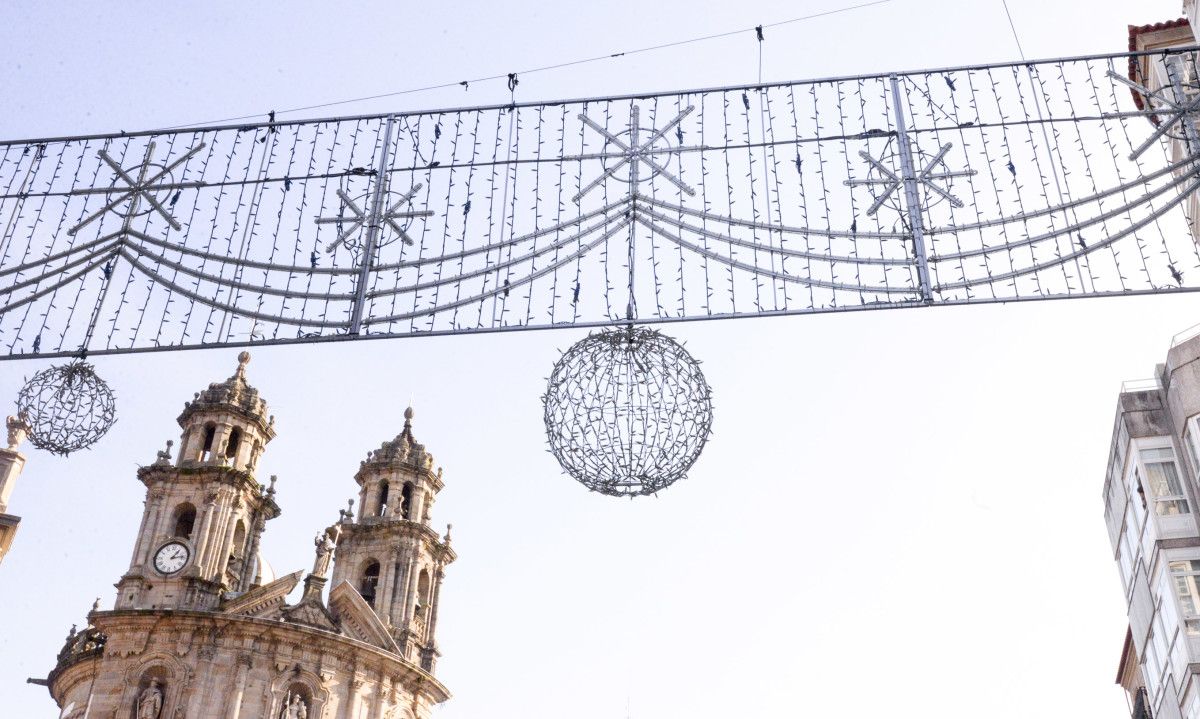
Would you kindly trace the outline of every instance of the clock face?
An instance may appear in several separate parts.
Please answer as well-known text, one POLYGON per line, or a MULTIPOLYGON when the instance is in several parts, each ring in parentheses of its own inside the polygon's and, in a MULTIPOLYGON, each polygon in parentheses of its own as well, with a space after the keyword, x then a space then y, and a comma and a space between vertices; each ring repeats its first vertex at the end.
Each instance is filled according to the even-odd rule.
POLYGON ((169 575, 179 572, 187 563, 191 552, 186 545, 178 542, 170 542, 161 547, 155 555, 154 560, 154 566, 161 574, 169 575))

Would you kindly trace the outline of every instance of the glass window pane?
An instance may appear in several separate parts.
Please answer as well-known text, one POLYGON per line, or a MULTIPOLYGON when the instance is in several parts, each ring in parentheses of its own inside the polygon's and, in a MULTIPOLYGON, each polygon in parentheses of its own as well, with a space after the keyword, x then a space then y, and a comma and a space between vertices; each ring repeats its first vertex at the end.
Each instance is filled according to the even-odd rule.
POLYGON ((1180 607, 1185 619, 1185 625, 1188 633, 1193 635, 1200 634, 1200 573, 1200 560, 1178 560, 1169 562, 1169 569, 1174 578, 1176 592, 1180 607))

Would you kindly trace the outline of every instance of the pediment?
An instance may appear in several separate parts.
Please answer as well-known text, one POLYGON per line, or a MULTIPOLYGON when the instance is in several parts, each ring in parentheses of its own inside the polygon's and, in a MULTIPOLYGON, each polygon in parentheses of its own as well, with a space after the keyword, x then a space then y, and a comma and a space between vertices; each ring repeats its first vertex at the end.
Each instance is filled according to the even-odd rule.
POLYGON ((361 595, 350 583, 343 580, 330 592, 329 605, 341 625, 343 632, 352 638, 374 645, 396 654, 401 654, 399 649, 387 628, 372 608, 361 595))
POLYGON ((303 575, 303 571, 297 571, 249 591, 224 603, 221 609, 222 613, 270 619, 278 618, 284 606, 287 595, 291 593, 303 575))
POLYGON ((319 600, 303 600, 300 604, 283 609, 281 613, 283 620, 333 632, 339 632, 337 623, 327 609, 322 605, 319 600))

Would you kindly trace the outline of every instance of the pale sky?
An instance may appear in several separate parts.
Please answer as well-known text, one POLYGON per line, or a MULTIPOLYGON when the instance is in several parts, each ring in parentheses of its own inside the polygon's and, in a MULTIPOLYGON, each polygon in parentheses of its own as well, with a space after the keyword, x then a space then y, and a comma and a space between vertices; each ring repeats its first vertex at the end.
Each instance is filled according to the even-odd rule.
MULTIPOLYGON (((280 574, 312 566, 312 538, 357 491, 352 476, 364 454, 399 432, 410 396, 416 408, 414 432, 445 469, 446 487, 433 511, 436 525, 452 522, 459 560, 448 569, 439 621, 440 677, 455 696, 436 713, 440 719, 700 719, 801 717, 1128 717, 1123 694, 1113 683, 1125 629, 1124 604, 1103 525, 1101 490, 1119 382, 1151 375, 1174 334, 1200 321, 1193 295, 843 314, 666 326, 703 364, 716 404, 713 438, 687 479, 653 499, 617 500, 591 494, 560 472, 545 443, 539 398, 558 352, 586 334, 568 330, 256 349, 247 373, 277 416, 278 438, 268 447, 259 471, 277 475, 282 516, 268 524, 262 552, 280 574)), ((366 3, 207 4, 9 2, 0 24, 5 138, 141 129, 217 119, 490 75, 768 23, 841 6, 838 2, 663 2, 366 3)), ((127 568, 145 492, 134 472, 179 432, 174 419, 192 393, 233 373, 237 349, 95 358, 97 369, 118 394, 120 421, 96 448, 64 460, 25 446, 29 461, 8 508, 23 519, 14 547, 0 569, 0 695, 6 717, 56 717, 48 691, 24 680, 47 675, 71 623, 81 623, 95 596, 111 608, 114 583, 127 568)), ((763 71, 767 81, 1015 60, 1017 51, 999 1, 894 0, 889 4, 768 30, 763 71)), ((536 100, 753 82, 757 72, 757 45, 752 34, 522 77, 517 99, 536 100)), ((1009 0, 1024 51, 1031 58, 1124 51, 1127 26, 1177 18, 1178 1, 1092 2, 1009 0)), ((316 110, 318 116, 506 101, 502 82, 316 110)), ((23 381, 50 361, 0 362, 0 397, 9 407, 23 381)))

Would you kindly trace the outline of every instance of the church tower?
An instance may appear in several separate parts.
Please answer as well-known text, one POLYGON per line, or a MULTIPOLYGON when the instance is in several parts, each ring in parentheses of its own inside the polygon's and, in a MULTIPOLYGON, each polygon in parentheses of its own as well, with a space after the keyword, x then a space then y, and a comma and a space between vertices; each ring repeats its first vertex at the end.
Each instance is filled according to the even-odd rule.
MULTIPOLYGON (((301 582, 302 569, 276 579, 258 555, 265 522, 279 516, 274 476, 266 488, 255 479, 258 460, 276 432, 264 401, 246 379, 247 353, 241 353, 235 374, 195 395, 177 419, 182 431, 178 455, 161 450, 153 463, 138 469, 137 478, 146 488, 145 508, 128 571, 118 580, 115 607, 103 611, 97 599, 82 631, 72 627, 54 668, 43 681, 61 710, 60 719, 427 719, 433 707, 450 696, 433 674, 437 650, 433 639, 442 569, 455 558, 448 541, 429 528, 429 508, 443 481, 430 456, 412 438, 410 409, 402 434, 363 461, 355 476, 361 489, 359 517, 343 509, 340 520, 316 535, 314 561, 296 604, 286 601, 301 582)), ((319 488, 312 477, 298 481, 319 488)))
POLYGON ((245 379, 249 353, 242 352, 235 375, 196 394, 177 419, 182 431, 179 453, 173 464, 169 451, 159 453, 156 463, 138 470, 138 479, 147 487, 147 498, 129 569, 118 584, 117 609, 156 608, 207 610, 215 608, 225 596, 244 592, 259 584, 258 544, 267 521, 280 515, 273 482, 266 488, 256 480, 255 469, 263 448, 275 437, 274 417, 268 417, 266 403, 245 379))
POLYGON ((433 671, 438 653, 435 640, 438 601, 445 567, 456 559, 449 545, 449 527, 443 539, 431 527, 432 504, 443 485, 441 468, 434 469, 434 457, 414 438, 412 428, 414 413, 411 407, 406 410, 404 428, 399 435, 368 454, 354 477, 360 489, 356 522, 349 511, 342 516, 332 584, 336 587, 343 582, 352 585, 388 628, 404 656, 428 671, 433 671))

